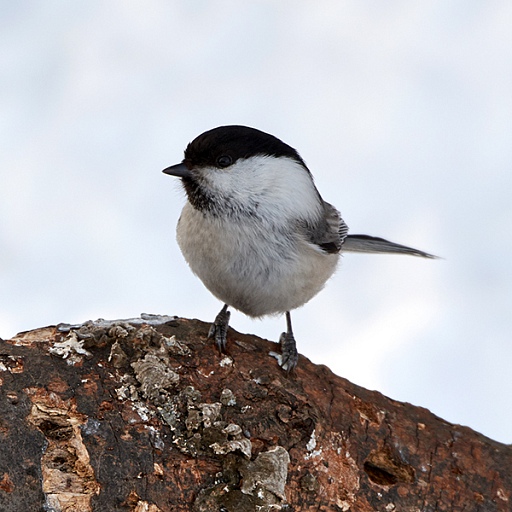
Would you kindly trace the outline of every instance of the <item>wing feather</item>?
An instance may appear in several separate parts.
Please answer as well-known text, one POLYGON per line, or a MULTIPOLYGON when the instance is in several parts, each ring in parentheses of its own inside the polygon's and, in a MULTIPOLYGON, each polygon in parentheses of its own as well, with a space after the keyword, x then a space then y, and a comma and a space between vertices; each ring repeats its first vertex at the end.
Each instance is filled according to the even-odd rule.
POLYGON ((323 201, 322 205, 324 210, 324 214, 320 220, 315 224, 307 223, 303 224, 308 240, 322 250, 328 253, 338 253, 342 250, 342 245, 348 233, 348 227, 335 207, 328 203, 323 201))

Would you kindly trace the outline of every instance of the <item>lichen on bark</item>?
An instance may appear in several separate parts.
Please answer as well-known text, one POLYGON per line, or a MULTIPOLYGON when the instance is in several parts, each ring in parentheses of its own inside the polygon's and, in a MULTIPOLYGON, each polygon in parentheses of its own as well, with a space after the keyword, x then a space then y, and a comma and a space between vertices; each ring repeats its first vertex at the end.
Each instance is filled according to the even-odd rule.
POLYGON ((229 355, 221 355, 207 337, 208 324, 172 317, 146 315, 142 318, 45 327, 0 342, 0 511, 5 512, 48 509, 60 510, 153 512, 218 511, 229 512, 278 511, 395 511, 399 510, 509 512, 512 506, 512 449, 464 427, 448 423, 421 408, 391 400, 378 393, 360 388, 301 357, 294 373, 286 375, 268 353, 277 350, 274 343, 228 330, 229 355))

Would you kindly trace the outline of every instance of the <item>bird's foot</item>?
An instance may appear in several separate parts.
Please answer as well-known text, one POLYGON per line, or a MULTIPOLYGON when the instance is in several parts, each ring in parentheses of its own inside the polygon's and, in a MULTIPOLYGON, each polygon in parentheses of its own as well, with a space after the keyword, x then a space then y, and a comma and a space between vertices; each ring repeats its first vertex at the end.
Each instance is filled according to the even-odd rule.
POLYGON ((279 363, 282 368, 288 373, 294 369, 297 365, 299 356, 297 351, 296 344, 294 337, 292 332, 287 332, 281 334, 279 341, 281 348, 282 353, 281 358, 279 363))
POLYGON ((208 334, 208 338, 213 338, 215 341, 221 353, 225 352, 227 341, 227 332, 229 324, 230 314, 228 310, 228 306, 226 304, 216 317, 214 322, 211 326, 208 334))

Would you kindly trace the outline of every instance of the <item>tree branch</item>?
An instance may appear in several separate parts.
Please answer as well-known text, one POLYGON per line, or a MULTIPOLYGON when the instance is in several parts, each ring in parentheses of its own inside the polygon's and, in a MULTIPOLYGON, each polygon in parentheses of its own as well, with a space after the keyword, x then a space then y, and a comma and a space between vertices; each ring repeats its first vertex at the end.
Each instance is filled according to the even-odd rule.
POLYGON ((276 348, 273 343, 229 329, 228 338, 229 356, 219 354, 213 343, 207 339, 208 325, 195 320, 148 316, 143 319, 88 322, 80 326, 54 326, 23 333, 0 343, 0 511, 13 512, 25 510, 166 512, 195 511, 247 512, 252 511, 417 511, 510 511, 512 507, 512 448, 489 439, 465 427, 450 424, 422 408, 391 400, 377 392, 365 390, 302 357, 292 375, 286 375, 268 353, 276 348))

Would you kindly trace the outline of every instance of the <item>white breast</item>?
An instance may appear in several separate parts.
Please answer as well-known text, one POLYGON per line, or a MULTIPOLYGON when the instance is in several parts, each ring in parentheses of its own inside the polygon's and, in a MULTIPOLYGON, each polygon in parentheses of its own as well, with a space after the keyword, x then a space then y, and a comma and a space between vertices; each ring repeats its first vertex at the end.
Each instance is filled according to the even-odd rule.
POLYGON ((318 293, 335 270, 339 255, 325 253, 306 241, 296 233, 287 233, 276 226, 271 229, 256 219, 246 218, 238 223, 207 216, 187 204, 184 208, 178 224, 177 239, 184 256, 193 271, 219 300, 253 317, 281 313, 300 307, 318 293))

